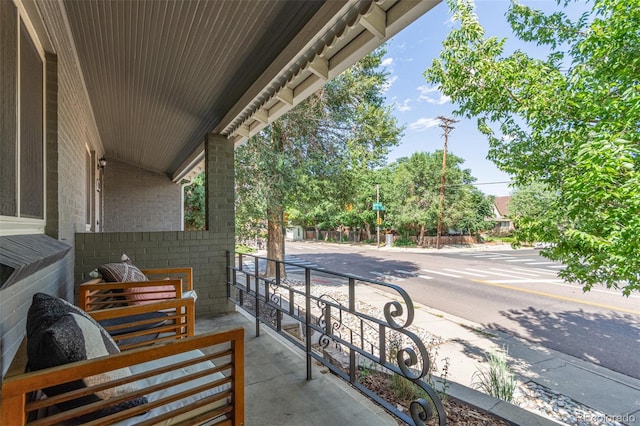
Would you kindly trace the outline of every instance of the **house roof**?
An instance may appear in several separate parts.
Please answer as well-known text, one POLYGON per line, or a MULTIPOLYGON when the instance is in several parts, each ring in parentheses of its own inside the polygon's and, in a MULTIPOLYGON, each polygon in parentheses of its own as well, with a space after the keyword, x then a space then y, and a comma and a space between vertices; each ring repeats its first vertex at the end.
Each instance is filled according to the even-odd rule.
POLYGON ((499 197, 495 197, 494 200, 494 204, 498 212, 501 217, 506 217, 508 216, 507 211, 508 213, 508 205, 511 198, 511 196, 501 196, 499 197))
POLYGON ((142 168, 167 174, 177 183, 198 173, 204 157, 203 137, 210 132, 224 134, 238 144, 255 134, 275 119, 437 4, 441 0, 330 0, 326 1, 272 0, 128 0, 63 0, 68 22, 105 155, 142 168))

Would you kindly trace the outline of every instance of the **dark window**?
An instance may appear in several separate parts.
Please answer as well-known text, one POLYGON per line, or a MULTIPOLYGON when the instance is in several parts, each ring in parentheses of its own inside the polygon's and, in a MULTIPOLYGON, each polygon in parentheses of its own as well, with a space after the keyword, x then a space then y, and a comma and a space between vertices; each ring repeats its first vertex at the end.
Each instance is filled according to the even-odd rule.
POLYGON ((36 48, 28 34, 26 27, 22 23, 21 27, 20 58, 21 63, 20 74, 20 169, 20 217, 44 218, 43 175, 44 170, 43 163, 43 63, 36 48))
POLYGON ((44 70, 42 57, 13 3, 0 0, 0 87, 2 95, 0 97, 0 187, 0 215, 4 216, 35 219, 44 219, 44 87, 43 82, 44 70))
POLYGON ((17 148, 16 144, 17 136, 17 113, 16 109, 17 101, 17 10, 12 2, 0 1, 0 86, 2 95, 0 97, 0 164, 0 215, 11 216, 17 216, 17 148))

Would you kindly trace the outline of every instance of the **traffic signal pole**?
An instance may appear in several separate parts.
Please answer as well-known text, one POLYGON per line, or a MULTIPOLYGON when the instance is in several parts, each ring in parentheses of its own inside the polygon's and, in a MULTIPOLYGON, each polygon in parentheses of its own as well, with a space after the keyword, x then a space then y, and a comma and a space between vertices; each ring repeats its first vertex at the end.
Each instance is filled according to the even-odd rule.
MULTIPOLYGON (((377 248, 381 247, 380 246, 380 209, 376 210, 377 216, 376 222, 377 240, 377 248)), ((376 202, 379 203, 379 185, 376 185, 376 191, 377 193, 376 202)))

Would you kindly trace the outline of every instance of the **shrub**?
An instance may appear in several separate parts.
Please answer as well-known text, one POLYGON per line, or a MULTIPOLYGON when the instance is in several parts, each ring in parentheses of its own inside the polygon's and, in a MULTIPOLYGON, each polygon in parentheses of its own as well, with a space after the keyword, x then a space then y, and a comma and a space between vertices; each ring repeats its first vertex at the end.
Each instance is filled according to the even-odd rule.
POLYGON ((401 236, 401 237, 395 240, 393 244, 393 246, 400 247, 414 247, 416 246, 415 242, 411 239, 407 237, 403 236, 401 236))
POLYGON ((507 350, 498 352, 490 352, 486 354, 487 360, 489 364, 487 368, 482 368, 474 373, 472 379, 472 386, 477 389, 481 390, 487 394, 508 402, 512 402, 516 385, 515 376, 507 364, 507 350))

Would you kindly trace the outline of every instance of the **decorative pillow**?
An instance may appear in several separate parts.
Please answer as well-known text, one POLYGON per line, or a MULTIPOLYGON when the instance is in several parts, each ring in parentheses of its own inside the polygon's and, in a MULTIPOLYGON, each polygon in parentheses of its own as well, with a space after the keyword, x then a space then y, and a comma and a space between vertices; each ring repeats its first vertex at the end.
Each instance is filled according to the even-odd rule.
MULTIPOLYGON (((61 299, 41 293, 36 293, 28 313, 27 320, 27 348, 30 370, 38 370, 92 358, 119 353, 118 347, 106 331, 84 311, 61 299)), ((87 377, 73 382, 42 389, 46 395, 51 396, 77 389, 122 378, 131 375, 129 368, 125 368, 87 377)), ((134 384, 126 384, 62 403, 56 404, 60 410, 67 410, 105 399, 137 390, 134 384)), ((140 397, 117 404, 108 408, 83 417, 82 421, 98 418, 134 406, 147 403, 146 397, 140 397)))
POLYGON ((175 287, 172 285, 164 285, 160 286, 149 286, 128 288, 124 289, 125 297, 130 304, 145 304, 167 299, 175 299, 176 297, 175 287))
POLYGON ((123 262, 109 263, 98 266, 98 271, 106 282, 121 282, 144 281, 148 281, 148 279, 131 261, 126 255, 123 255, 123 262))

